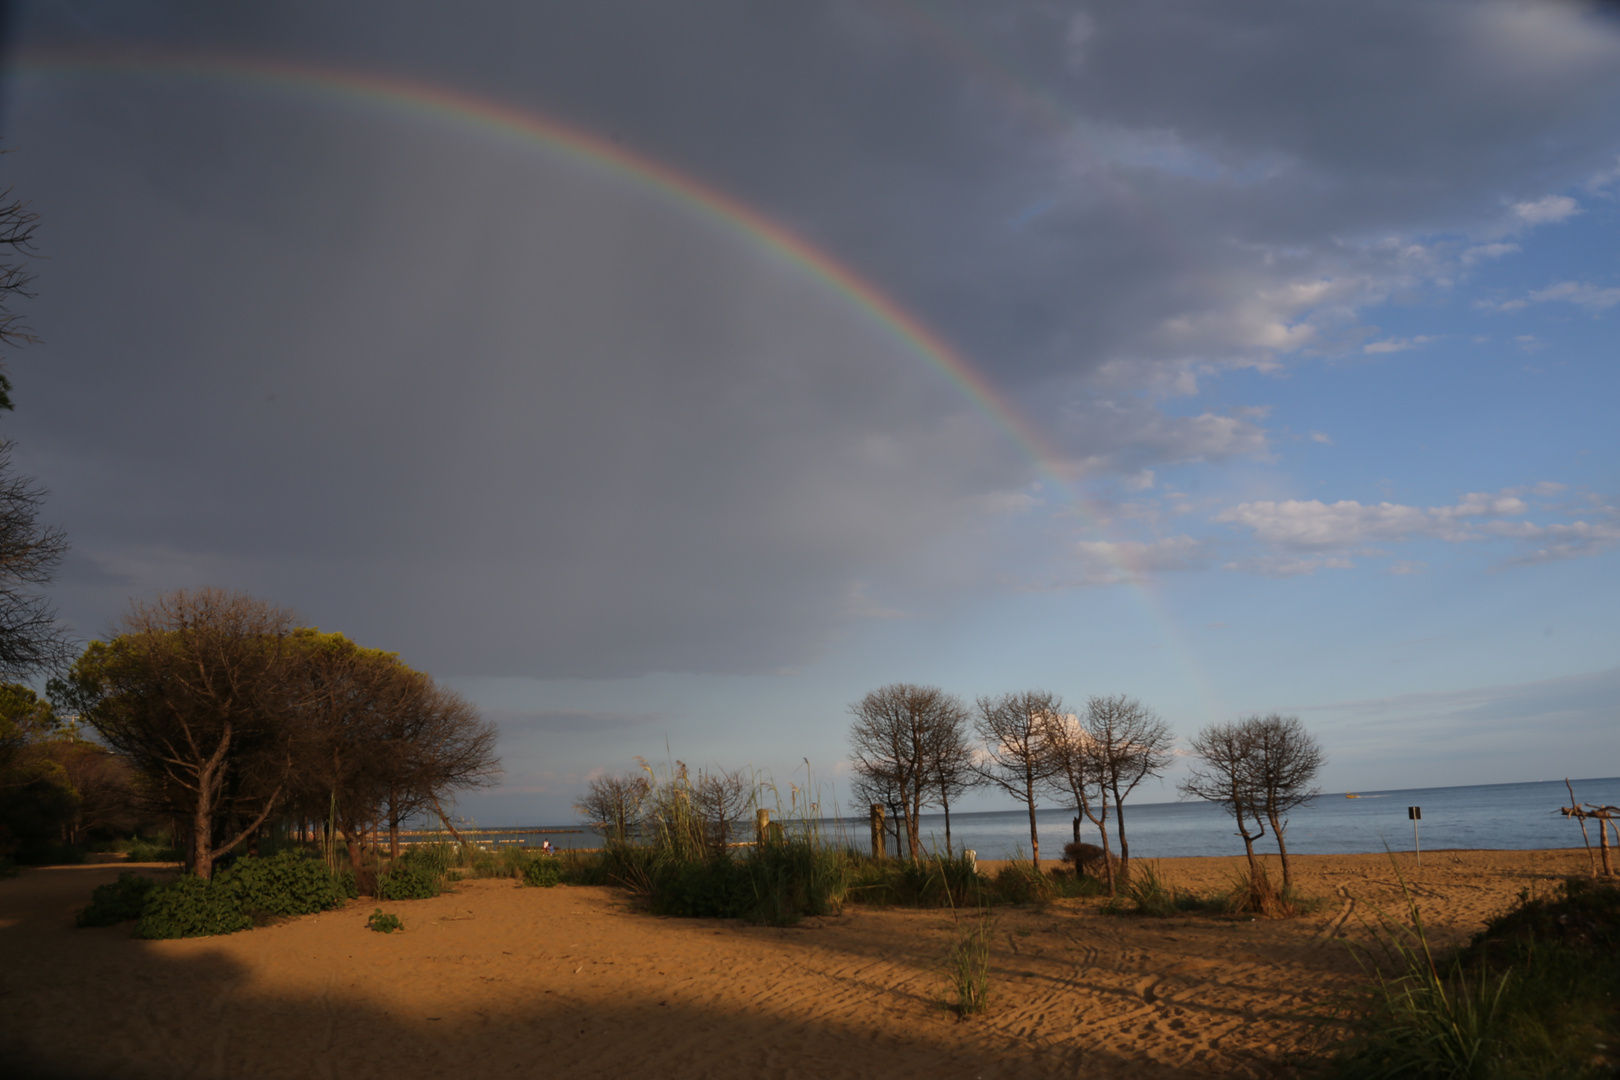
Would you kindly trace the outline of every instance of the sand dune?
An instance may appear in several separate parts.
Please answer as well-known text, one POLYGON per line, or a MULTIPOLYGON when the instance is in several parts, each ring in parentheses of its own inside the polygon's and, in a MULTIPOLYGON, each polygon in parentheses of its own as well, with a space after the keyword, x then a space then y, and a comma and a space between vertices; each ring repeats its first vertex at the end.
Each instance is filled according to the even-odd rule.
MULTIPOLYGON (((602 888, 525 889, 505 880, 468 881, 438 899, 382 904, 405 920, 406 933, 382 936, 363 928, 374 901, 223 938, 142 943, 125 926, 77 931, 72 913, 121 866, 36 869, 0 885, 0 1060, 28 1062, 29 1076, 143 1078, 614 1076, 652 1069, 679 1077, 1075 1077, 1285 1076, 1287 1059, 1309 1049, 1322 1003, 1357 983, 1360 971, 1344 942, 1364 935, 1361 917, 1403 907, 1389 858, 1380 856, 1298 856, 1297 872, 1305 891, 1328 899, 1318 914, 1287 922, 1120 918, 1101 915, 1095 901, 1063 901, 1044 909, 996 909, 990 1014, 961 1022, 945 1008, 944 958, 954 930, 948 912, 847 908, 845 914, 787 929, 648 916, 631 910, 624 893, 602 888)), ((1441 942, 1460 942, 1528 888, 1549 890, 1562 874, 1585 872, 1586 855, 1580 852, 1426 852, 1421 870, 1400 857, 1426 921, 1441 942)), ((1204 890, 1226 885, 1241 859, 1163 859, 1161 873, 1174 884, 1204 890)))

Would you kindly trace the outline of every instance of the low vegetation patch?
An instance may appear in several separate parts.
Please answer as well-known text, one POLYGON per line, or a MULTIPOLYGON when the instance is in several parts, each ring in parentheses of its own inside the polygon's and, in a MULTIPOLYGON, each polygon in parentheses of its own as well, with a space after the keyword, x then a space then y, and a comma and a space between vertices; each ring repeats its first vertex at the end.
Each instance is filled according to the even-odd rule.
POLYGON ((114 925, 120 922, 139 919, 152 892, 157 886, 157 881, 132 871, 120 873, 117 881, 96 887, 92 894, 91 904, 76 913, 76 924, 80 927, 100 927, 114 925))
POLYGON ((1408 925, 1382 920, 1375 952, 1362 957, 1374 984, 1349 1017, 1356 1033, 1323 1063, 1319 1074, 1338 1080, 1401 1076, 1466 1080, 1513 1080, 1535 1078, 1566 1080, 1614 1076, 1620 1064, 1620 885, 1570 878, 1552 896, 1523 896, 1518 907, 1490 922, 1468 947, 1440 957, 1432 952, 1417 907, 1409 898, 1408 925))
POLYGON ((989 958, 993 921, 988 912, 982 912, 976 917, 958 921, 957 934, 947 959, 947 971, 952 995, 948 1005, 962 1019, 987 1012, 989 1004, 989 958))
POLYGON ((383 912, 379 907, 368 917, 367 928, 372 931, 388 934, 404 930, 404 925, 397 915, 383 912))
POLYGON ((532 859, 523 867, 521 875, 525 885, 539 887, 554 887, 562 883, 563 877, 563 862, 554 856, 541 855, 532 859))
POLYGON ((208 880, 187 875, 163 885, 130 870, 120 874, 116 881, 94 889, 90 905, 77 913, 76 922, 81 927, 105 926, 136 919, 134 937, 157 939, 208 936, 233 933, 276 918, 318 912, 339 906, 351 895, 341 879, 330 874, 322 861, 304 852, 288 850, 267 858, 243 857, 208 880))

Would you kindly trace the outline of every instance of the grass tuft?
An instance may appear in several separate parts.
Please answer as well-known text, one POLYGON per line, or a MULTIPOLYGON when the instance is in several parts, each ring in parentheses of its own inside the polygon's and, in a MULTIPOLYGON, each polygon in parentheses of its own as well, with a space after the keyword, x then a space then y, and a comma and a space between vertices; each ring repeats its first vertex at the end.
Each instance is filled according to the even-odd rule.
POLYGON ((1489 923, 1468 948, 1440 957, 1431 948, 1418 906, 1402 881, 1408 911, 1405 924, 1381 916, 1373 930, 1374 948, 1358 952, 1372 985, 1351 1016, 1354 1033, 1323 1065, 1322 1074, 1340 1080, 1403 1076, 1465 1079, 1525 1078, 1568 1080, 1614 1076, 1620 1063, 1620 1017, 1614 1005, 1620 989, 1620 886, 1571 878, 1555 895, 1537 898, 1524 895, 1516 908, 1489 923))
POLYGON ((947 958, 947 970, 953 999, 948 1004, 961 1018, 986 1013, 989 1005, 989 958, 993 921, 988 911, 982 911, 977 917, 957 922, 957 934, 947 958))

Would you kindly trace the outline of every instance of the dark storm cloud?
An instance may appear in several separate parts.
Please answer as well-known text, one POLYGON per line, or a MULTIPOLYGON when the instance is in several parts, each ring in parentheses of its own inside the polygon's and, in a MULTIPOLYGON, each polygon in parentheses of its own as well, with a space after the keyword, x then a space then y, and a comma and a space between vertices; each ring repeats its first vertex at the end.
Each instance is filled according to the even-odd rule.
MULTIPOLYGON (((24 77, 5 84, 10 173, 45 216, 48 254, 30 317, 49 343, 13 361, 22 407, 14 428, 77 543, 62 601, 82 632, 97 632, 129 593, 203 581, 254 589, 427 666, 469 674, 618 675, 657 670, 758 671, 805 660, 858 608, 908 606, 862 590, 912 572, 926 552, 1026 486, 1034 470, 984 417, 904 349, 809 276, 649 195, 552 157, 403 115, 208 83, 24 77)), ((1620 59, 1613 35, 1574 7, 1400 2, 1342 6, 1274 3, 990 6, 681 4, 461 5, 36 5, 17 19, 21 47, 163 48, 271 57, 417 78, 542 111, 662 160, 750 203, 854 266, 960 345, 1094 474, 1263 451, 1255 422, 1155 404, 1197 390, 1186 364, 1263 363, 1357 339, 1356 307, 1398 289, 1430 288, 1454 258, 1434 233, 1498 235, 1511 226, 1510 203, 1565 189, 1615 160, 1620 59)))

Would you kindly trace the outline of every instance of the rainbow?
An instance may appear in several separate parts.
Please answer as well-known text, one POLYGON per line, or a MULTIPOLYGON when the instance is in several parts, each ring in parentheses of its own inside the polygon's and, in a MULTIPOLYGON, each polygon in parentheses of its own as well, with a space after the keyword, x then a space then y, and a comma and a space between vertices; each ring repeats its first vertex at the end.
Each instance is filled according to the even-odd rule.
POLYGON ((1036 464, 1046 479, 1061 483, 1061 456, 1030 421, 952 346, 859 274, 750 206, 663 163, 540 114, 442 86, 375 73, 359 73, 295 63, 243 58, 222 58, 163 53, 73 54, 35 52, 19 55, 12 69, 15 74, 187 78, 221 81, 345 100, 438 120, 505 139, 533 143, 678 204, 725 231, 735 233, 805 271, 865 315, 877 327, 938 370, 996 422, 1003 432, 1036 464))
MULTIPOLYGON (((861 275, 745 203, 663 163, 543 115, 440 85, 372 72, 357 72, 277 60, 159 52, 29 52, 15 56, 9 70, 13 76, 105 77, 203 80, 348 102, 433 119, 502 139, 541 147, 673 203, 802 270, 848 302, 882 332, 939 372, 992 421, 1035 466, 1040 478, 1100 536, 1097 514, 1069 481, 1065 456, 962 354, 861 275)), ((1124 583, 1131 585, 1197 681, 1208 704, 1211 696, 1170 618, 1134 568, 1117 554, 1112 560, 1124 583)))

